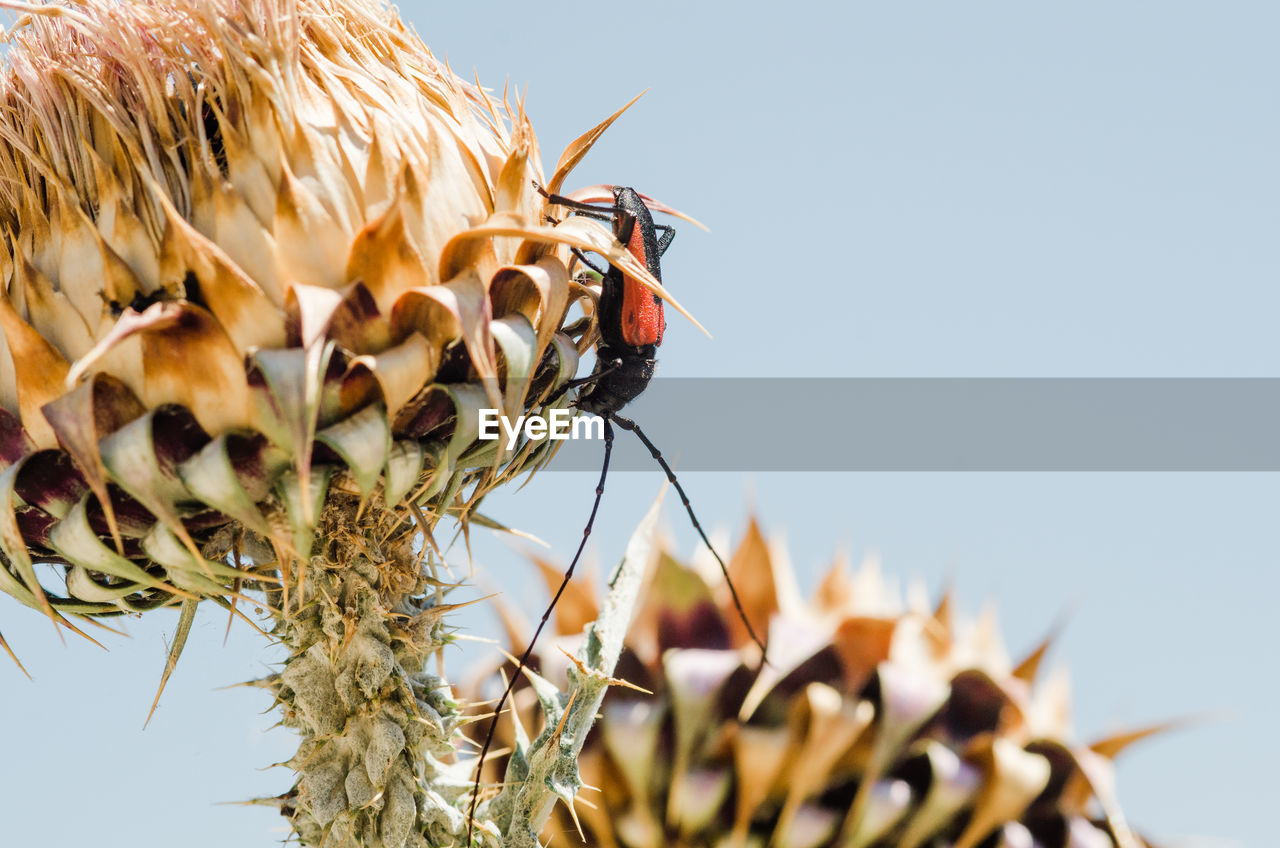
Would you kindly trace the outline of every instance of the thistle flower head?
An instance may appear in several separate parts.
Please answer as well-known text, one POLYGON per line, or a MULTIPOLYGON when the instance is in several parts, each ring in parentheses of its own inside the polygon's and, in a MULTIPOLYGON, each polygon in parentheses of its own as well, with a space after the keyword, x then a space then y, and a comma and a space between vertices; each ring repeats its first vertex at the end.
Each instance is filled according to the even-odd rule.
POLYGON ((424 528, 447 512, 469 518, 483 493, 545 457, 542 445, 510 451, 476 440, 477 410, 483 405, 516 415, 573 374, 592 337, 561 332, 571 304, 591 298, 568 274, 569 247, 596 251, 651 281, 603 225, 581 217, 551 223, 534 183, 557 189, 607 122, 572 146, 549 181, 543 178, 536 138, 523 109, 456 78, 384 5, 368 0, 82 0, 56 5, 0 4, 18 10, 0 80, 0 589, 72 626, 64 615, 111 615, 205 597, 234 598, 244 581, 298 581, 328 495, 336 491, 393 511, 412 502, 424 528), (34 569, 54 563, 59 585, 47 590, 34 569))

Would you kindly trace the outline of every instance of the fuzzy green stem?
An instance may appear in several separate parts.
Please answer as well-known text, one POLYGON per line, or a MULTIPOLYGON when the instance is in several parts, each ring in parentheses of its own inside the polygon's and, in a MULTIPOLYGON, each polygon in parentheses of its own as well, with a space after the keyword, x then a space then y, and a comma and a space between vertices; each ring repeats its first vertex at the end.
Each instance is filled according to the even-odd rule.
POLYGON ((303 577, 294 582, 286 611, 278 618, 275 633, 291 653, 283 669, 271 682, 284 713, 283 723, 298 730, 303 739, 290 765, 298 774, 297 784, 279 800, 302 845, 330 848, 414 848, 458 843, 464 830, 463 801, 469 789, 468 766, 454 757, 461 714, 446 681, 425 671, 428 658, 448 641, 442 618, 450 607, 438 604, 431 579, 424 574, 413 548, 414 534, 398 514, 366 506, 362 516, 357 498, 330 497, 319 526, 314 551, 303 577))
POLYGON ((660 495, 628 542, 626 553, 610 578, 610 589, 596 621, 588 629, 574 666, 569 670, 569 687, 566 693, 554 692, 546 681, 535 679, 546 720, 545 729, 525 752, 515 751, 507 775, 505 791, 482 813, 504 826, 504 844, 509 848, 539 848, 538 835, 559 799, 571 807, 581 784, 576 761, 609 686, 617 682, 611 676, 619 658, 654 547, 654 537, 661 501, 660 495))

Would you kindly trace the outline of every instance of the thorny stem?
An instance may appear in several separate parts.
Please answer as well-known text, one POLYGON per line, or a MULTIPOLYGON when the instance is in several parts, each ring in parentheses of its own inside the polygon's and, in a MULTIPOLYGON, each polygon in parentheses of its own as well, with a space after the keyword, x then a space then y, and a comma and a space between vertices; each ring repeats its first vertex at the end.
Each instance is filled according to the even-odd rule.
POLYGON ((654 548, 654 538, 661 501, 660 495, 629 541, 626 553, 611 577, 609 591, 596 621, 589 628, 569 676, 568 692, 556 693, 545 680, 531 675, 544 711, 545 729, 524 752, 518 746, 510 761, 504 791, 488 805, 482 805, 479 818, 495 821, 504 831, 504 845, 510 848, 539 848, 538 834, 549 817, 557 799, 571 807, 581 784, 577 768, 577 757, 596 718, 608 686, 619 682, 612 678, 654 548))
MULTIPOLYGON (((291 653, 281 672, 262 682, 274 692, 284 714, 283 722, 303 736, 297 753, 288 763, 299 776, 293 788, 275 800, 302 845, 329 848, 419 848, 464 845, 475 755, 459 756, 461 713, 446 680, 426 670, 427 660, 450 641, 444 618, 455 606, 440 603, 440 587, 423 566, 417 525, 375 499, 362 508, 357 497, 338 494, 327 499, 303 580, 295 581, 287 611, 278 614, 274 633, 291 653)), ((571 805, 580 787, 576 759, 609 685, 652 550, 658 507, 656 503, 632 538, 612 581, 599 618, 587 634, 565 694, 536 678, 547 719, 542 735, 513 754, 503 793, 478 808, 472 845, 533 848, 557 798, 571 805)))
POLYGON ((278 800, 302 845, 332 848, 414 848, 461 843, 468 763, 458 763, 455 750, 461 714, 445 679, 426 671, 427 659, 449 640, 441 617, 451 608, 442 604, 414 549, 414 526, 378 502, 361 506, 356 497, 336 494, 328 499, 317 530, 314 549, 306 568, 306 580, 295 583, 288 611, 277 618, 275 634, 291 653, 282 671, 269 681, 283 710, 285 722, 303 736, 297 754, 289 763, 299 775, 295 787, 278 800))

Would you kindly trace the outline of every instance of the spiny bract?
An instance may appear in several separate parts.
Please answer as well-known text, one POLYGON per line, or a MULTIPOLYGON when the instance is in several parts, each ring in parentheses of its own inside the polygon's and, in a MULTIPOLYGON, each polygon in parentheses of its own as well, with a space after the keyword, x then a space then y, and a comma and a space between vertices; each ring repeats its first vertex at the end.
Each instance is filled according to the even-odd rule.
MULTIPOLYGON (((784 553, 769 546, 753 521, 728 566, 755 629, 768 633, 768 664, 763 664, 714 569, 685 566, 665 553, 657 559, 616 675, 654 695, 616 686, 611 692, 579 758, 581 785, 601 790, 585 793, 576 809, 561 807, 542 837, 576 841, 575 828, 584 828, 589 843, 611 848, 690 846, 893 848, 1139 848, 1145 844, 1129 829, 1114 798, 1112 757, 1150 729, 1082 746, 1069 740, 1065 679, 1059 675, 1033 687, 1047 642, 1016 666, 1008 661, 990 614, 967 626, 956 625, 948 599, 931 610, 921 601, 903 605, 873 564, 852 575, 842 563, 832 566, 809 601, 801 601, 784 553)), ((556 611, 560 645, 540 651, 540 675, 561 684, 567 660, 558 648, 574 641, 598 612, 589 589, 566 593, 556 611)), ((524 721, 534 720, 539 700, 527 686, 517 698, 524 721)), ((550 586, 559 581, 558 568, 538 562, 550 586)), ((509 614, 504 616, 513 643, 524 638, 509 614)), ((498 780, 503 770, 496 764, 488 779, 498 780)))

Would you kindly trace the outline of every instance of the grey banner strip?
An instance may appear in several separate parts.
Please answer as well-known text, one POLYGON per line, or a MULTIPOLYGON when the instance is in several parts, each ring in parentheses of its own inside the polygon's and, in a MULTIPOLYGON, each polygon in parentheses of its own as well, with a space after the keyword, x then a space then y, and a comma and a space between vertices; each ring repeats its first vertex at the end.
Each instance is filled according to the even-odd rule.
MULTIPOLYGON (((680 471, 1253 471, 1280 471, 1280 379, 657 379, 623 414, 637 422, 680 471)), ((599 441, 565 441, 547 470, 596 471, 600 466, 604 447, 599 441)), ((612 468, 619 470, 653 470, 653 461, 634 435, 618 430, 612 468)))

